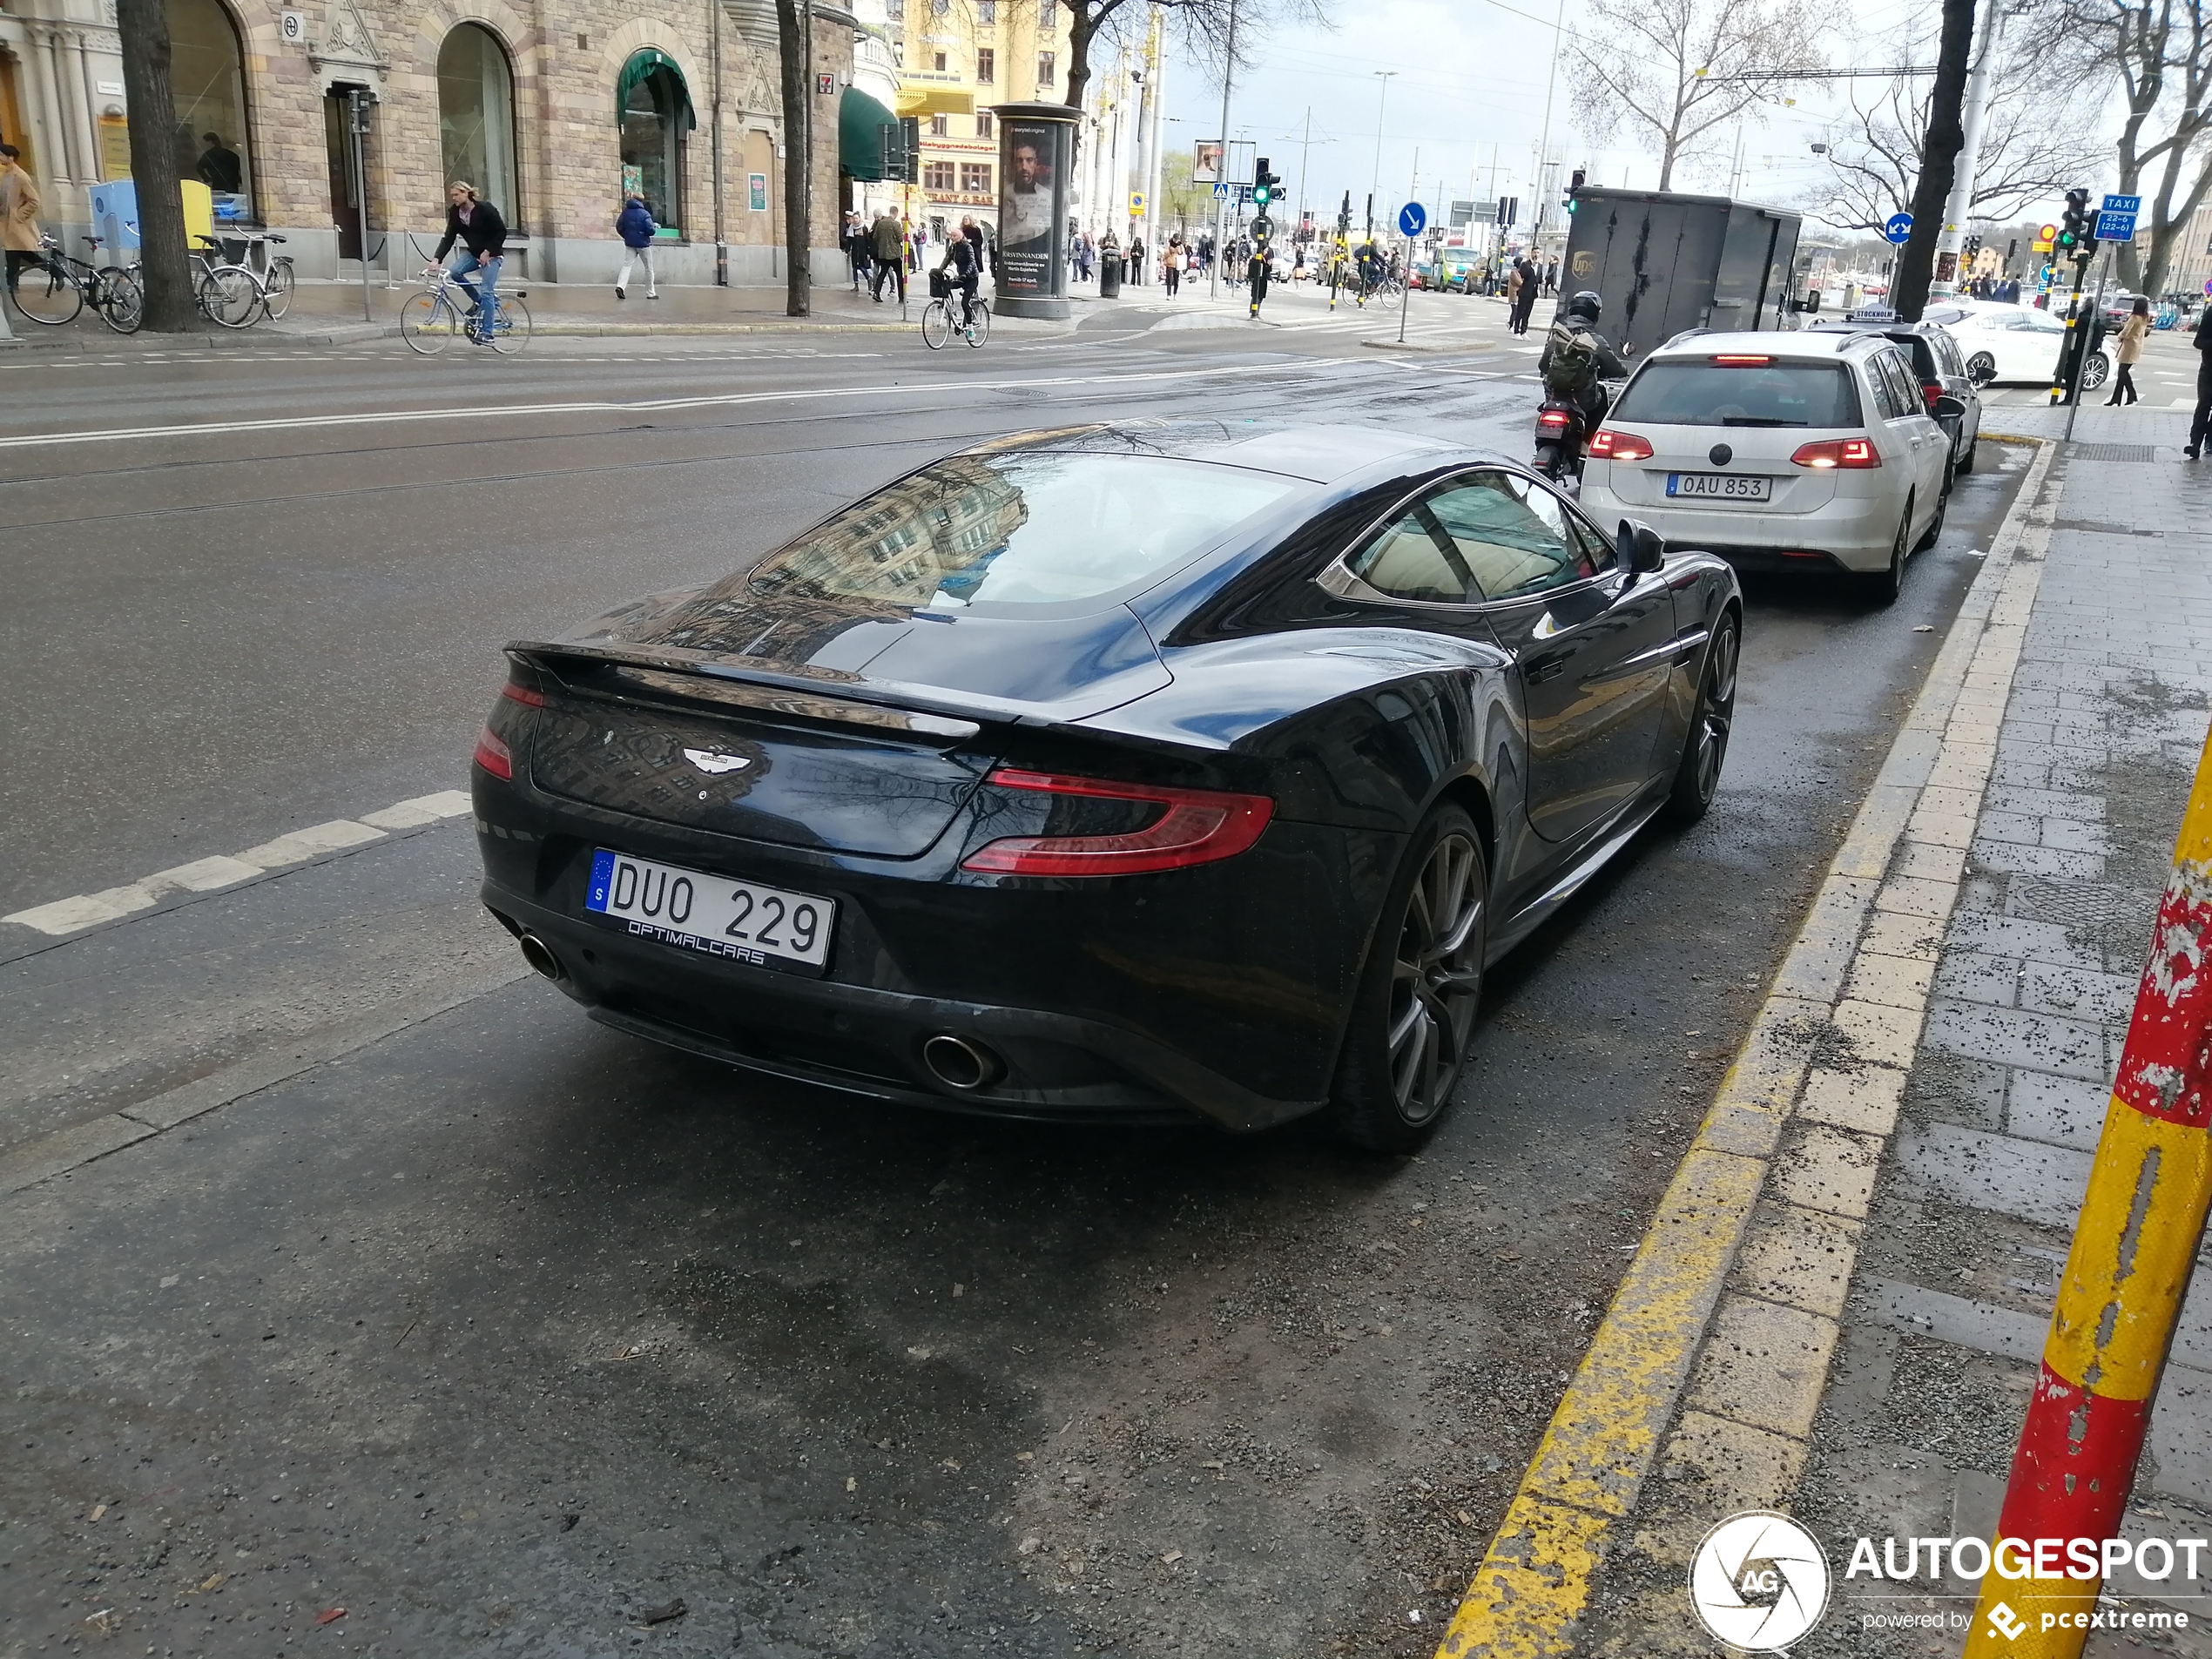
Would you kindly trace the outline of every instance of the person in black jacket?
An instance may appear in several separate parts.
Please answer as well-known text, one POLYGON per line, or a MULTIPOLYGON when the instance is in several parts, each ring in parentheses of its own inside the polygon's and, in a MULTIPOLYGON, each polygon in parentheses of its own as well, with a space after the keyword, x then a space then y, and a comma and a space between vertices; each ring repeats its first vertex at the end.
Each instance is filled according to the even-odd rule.
POLYGON ((961 327, 964 331, 972 330, 974 308, 981 273, 981 257, 977 251, 978 242, 970 240, 964 233, 951 236, 938 269, 950 271, 952 286, 961 297, 961 327))
POLYGON ((433 268, 443 263, 458 239, 466 251, 451 266, 451 273, 475 306, 475 324, 470 336, 480 344, 489 344, 498 279, 503 259, 507 229, 496 206, 479 199, 472 184, 456 179, 448 187, 448 214, 445 232, 433 255, 433 268), (469 273, 482 273, 482 293, 468 280, 469 273))
POLYGON ((2212 303, 2208 303, 2200 315, 2193 342, 2199 354, 2196 400, 2185 456, 2193 461, 2198 459, 2208 436, 2212 436, 2212 303))

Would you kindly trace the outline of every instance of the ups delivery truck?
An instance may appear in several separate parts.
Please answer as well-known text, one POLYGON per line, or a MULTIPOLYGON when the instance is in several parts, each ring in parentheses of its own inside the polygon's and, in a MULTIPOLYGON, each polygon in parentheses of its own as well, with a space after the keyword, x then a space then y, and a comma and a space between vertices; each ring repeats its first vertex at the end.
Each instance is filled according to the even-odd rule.
POLYGON ((1558 287, 1562 300, 1581 291, 1595 291, 1604 301, 1600 333, 1638 356, 1687 329, 1737 330, 1797 327, 1800 312, 1811 308, 1793 289, 1801 217, 1794 212, 1711 196, 1586 187, 1577 192, 1558 287))

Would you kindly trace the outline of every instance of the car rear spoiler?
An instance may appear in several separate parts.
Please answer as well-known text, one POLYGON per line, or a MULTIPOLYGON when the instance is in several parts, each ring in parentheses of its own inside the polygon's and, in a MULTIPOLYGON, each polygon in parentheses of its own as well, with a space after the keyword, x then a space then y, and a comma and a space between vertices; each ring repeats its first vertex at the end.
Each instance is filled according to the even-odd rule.
POLYGON ((895 683, 871 682, 843 671, 801 669, 670 646, 644 649, 630 645, 516 641, 505 646, 506 656, 519 667, 560 679, 612 668, 619 677, 614 687, 592 688, 594 694, 675 696, 814 723, 885 732, 941 741, 964 741, 978 735, 984 723, 1012 723, 1027 711, 986 698, 958 701, 895 683))

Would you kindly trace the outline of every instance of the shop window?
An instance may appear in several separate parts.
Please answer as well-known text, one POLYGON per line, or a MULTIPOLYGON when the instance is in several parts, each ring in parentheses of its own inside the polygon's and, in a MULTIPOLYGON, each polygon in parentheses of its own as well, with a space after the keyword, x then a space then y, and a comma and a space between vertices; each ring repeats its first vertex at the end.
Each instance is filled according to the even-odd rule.
POLYGON ((1047 51, 1038 53, 1037 68, 1037 84, 1040 88, 1048 88, 1055 85, 1056 69, 1055 53, 1047 51))
POLYGON ((991 192, 992 165, 988 163, 961 163, 960 166, 960 189, 961 193, 969 195, 988 194, 991 192))
POLYGON ((993 49, 981 49, 977 51, 975 78, 979 83, 987 84, 995 82, 995 54, 993 49))
POLYGON ((437 65, 444 181, 467 180, 475 185, 481 198, 496 206, 509 226, 519 226, 523 216, 516 175, 512 72, 501 43, 480 24, 462 24, 450 30, 441 46, 437 65))
POLYGON ((954 164, 948 161, 933 161, 926 164, 923 172, 923 186, 930 192, 940 194, 952 193, 955 188, 954 164))
POLYGON ((172 80, 175 114, 174 138, 179 177, 206 183, 212 192, 218 220, 253 222, 252 162, 241 46, 237 29, 219 0, 167 0, 166 11, 172 41, 172 80))
POLYGON ((650 49, 633 54, 622 71, 617 87, 622 192, 639 195, 664 232, 680 234, 684 220, 684 160, 687 135, 695 123, 685 83, 673 61, 662 53, 650 49))

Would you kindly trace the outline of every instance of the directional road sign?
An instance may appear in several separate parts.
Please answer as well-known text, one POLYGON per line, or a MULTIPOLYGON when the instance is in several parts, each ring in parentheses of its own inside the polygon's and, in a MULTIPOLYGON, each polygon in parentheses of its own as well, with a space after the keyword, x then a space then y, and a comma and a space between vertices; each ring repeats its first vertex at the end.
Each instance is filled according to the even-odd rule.
POLYGON ((1909 212, 1898 212, 1892 216, 1885 223, 1884 229, 1885 239, 1895 246, 1903 246, 1909 239, 1913 223, 1912 217, 1909 212))
POLYGON ((2134 240, 2135 221, 2142 201, 2139 194, 2108 194, 2103 197, 2096 222, 2095 235, 2099 241, 2128 242, 2134 240))
POLYGON ((1411 201, 1401 207, 1396 222, 1402 234, 1410 237, 1419 236, 1426 226, 1427 217, 1426 207, 1418 201, 1411 201))

